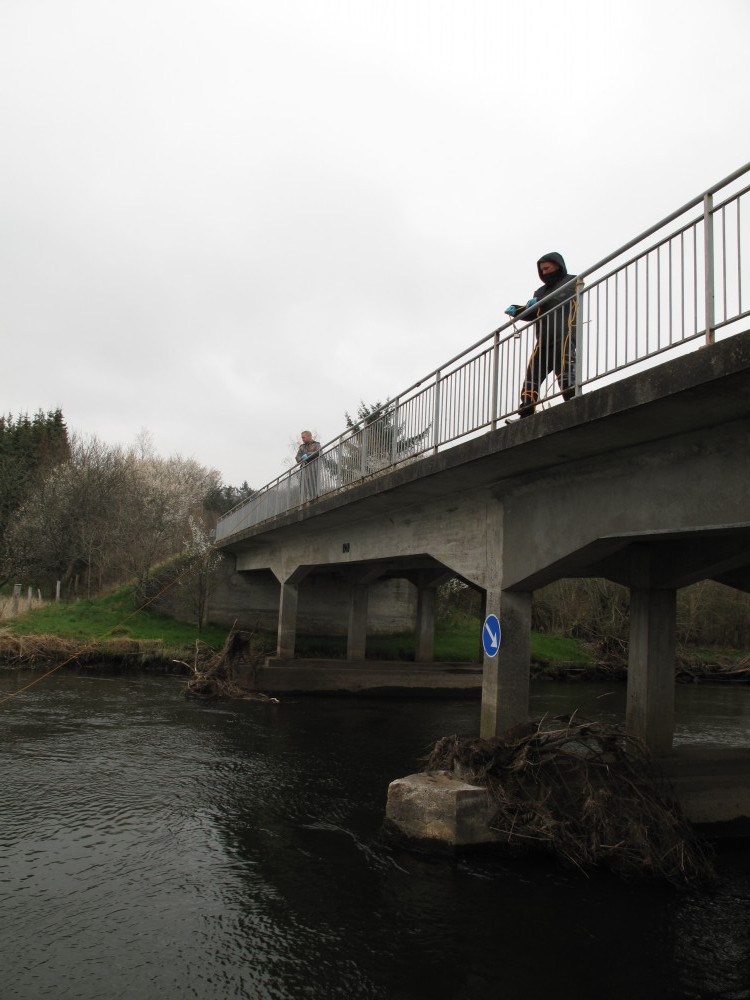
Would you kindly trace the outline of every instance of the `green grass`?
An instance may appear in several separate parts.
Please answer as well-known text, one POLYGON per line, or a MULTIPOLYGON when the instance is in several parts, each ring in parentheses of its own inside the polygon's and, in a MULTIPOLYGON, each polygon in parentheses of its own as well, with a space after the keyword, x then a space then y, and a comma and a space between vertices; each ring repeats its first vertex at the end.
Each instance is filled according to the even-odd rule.
POLYGON ((196 626, 177 621, 167 616, 146 610, 136 610, 133 586, 126 586, 100 598, 55 604, 33 610, 16 619, 6 622, 7 629, 17 634, 34 635, 46 634, 85 641, 109 639, 114 636, 146 641, 160 641, 170 648, 193 645, 196 639, 216 649, 221 647, 229 630, 212 625, 198 633, 196 626))
MULTIPOLYGON (((210 626, 198 633, 196 627, 148 610, 136 610, 133 587, 126 586, 100 598, 55 604, 28 612, 21 617, 5 623, 10 632, 27 635, 52 635, 84 642, 120 637, 138 641, 161 642, 168 649, 192 647, 197 639, 215 649, 221 648, 228 631, 225 627, 210 626)), ((442 662, 479 662, 481 658, 481 620, 467 614, 453 613, 437 624, 435 639, 435 660, 442 662)), ((531 639, 532 659, 545 665, 558 666, 589 667, 593 665, 592 656, 578 640, 533 631, 531 639)), ((410 633, 392 635, 370 635, 367 640, 367 655, 369 659, 414 660, 415 637, 410 633)), ((300 657, 346 658, 346 636, 315 636, 298 634, 295 653, 300 657)), ((268 651, 275 650, 276 638, 273 633, 259 635, 268 651)))
MULTIPOLYGON (((467 615, 454 615, 437 624, 435 638, 435 660, 442 662, 478 662, 481 658, 481 620, 467 615)), ((532 632, 531 641, 532 659, 541 663, 562 666, 589 667, 595 665, 592 656, 583 644, 577 640, 545 633, 532 632)), ((367 657, 371 659, 398 660, 409 660, 414 658, 415 641, 412 633, 390 635, 369 635, 367 641, 367 657)), ((301 657, 319 657, 344 658, 346 653, 346 636, 313 636, 297 635, 296 654, 301 657)))
POLYGON ((746 649, 740 649, 725 647, 690 647, 690 653, 702 662, 708 663, 712 663, 716 661, 718 657, 725 659, 732 662, 744 662, 748 656, 746 649))
POLYGON ((531 642, 532 658, 538 662, 545 662, 584 667, 595 666, 595 661, 592 655, 582 642, 576 639, 548 633, 532 632, 531 642))

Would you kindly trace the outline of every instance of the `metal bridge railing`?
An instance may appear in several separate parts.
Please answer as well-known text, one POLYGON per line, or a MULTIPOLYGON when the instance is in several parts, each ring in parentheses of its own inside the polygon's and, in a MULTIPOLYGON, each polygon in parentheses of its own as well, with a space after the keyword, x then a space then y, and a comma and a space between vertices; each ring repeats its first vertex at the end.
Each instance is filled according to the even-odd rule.
POLYGON ((750 206, 750 162, 581 274, 568 287, 569 300, 557 306, 560 289, 539 302, 543 317, 509 321, 455 357, 323 447, 317 459, 280 476, 218 520, 217 541, 303 505, 318 496, 344 490, 369 477, 494 428, 518 411, 521 391, 536 395, 538 405, 547 406, 603 385, 738 331, 750 312, 750 229, 743 217, 750 206))

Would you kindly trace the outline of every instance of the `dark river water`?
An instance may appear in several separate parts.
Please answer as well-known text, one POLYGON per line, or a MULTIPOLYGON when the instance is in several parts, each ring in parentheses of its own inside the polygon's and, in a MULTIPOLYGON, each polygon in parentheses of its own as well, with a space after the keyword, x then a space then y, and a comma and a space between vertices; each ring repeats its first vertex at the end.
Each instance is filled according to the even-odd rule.
MULTIPOLYGON (((388 783, 418 769, 419 759, 440 736, 478 732, 478 701, 288 699, 278 706, 256 703, 199 704, 185 699, 177 678, 55 676, 0 707, 0 998, 169 1000, 183 998, 499 1000, 686 998, 737 1000, 750 998, 750 848, 721 850, 717 889, 699 892, 624 883, 604 874, 586 878, 552 863, 502 859, 436 860, 387 847, 380 836, 388 783)), ((678 687, 679 740, 750 744, 750 686, 678 687)), ((548 684, 534 689, 534 713, 579 707, 589 716, 621 718, 625 688, 583 684, 548 684)), ((0 696, 19 687, 29 675, 0 674, 0 696)))

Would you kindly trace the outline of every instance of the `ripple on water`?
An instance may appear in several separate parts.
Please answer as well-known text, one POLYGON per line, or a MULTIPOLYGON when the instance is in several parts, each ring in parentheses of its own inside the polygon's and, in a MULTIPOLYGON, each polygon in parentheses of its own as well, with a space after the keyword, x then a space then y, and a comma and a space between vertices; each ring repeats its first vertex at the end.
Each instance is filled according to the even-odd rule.
POLYGON ((715 897, 645 890, 598 878, 584 880, 550 865, 434 860, 385 848, 377 839, 389 780, 411 770, 431 739, 465 729, 472 710, 465 705, 326 701, 284 704, 279 710, 248 704, 212 710, 186 702, 175 683, 60 679, 6 714, 0 736, 0 854, 0 911, 11 934, 0 935, 0 994, 3 999, 127 997, 135 1000, 233 997, 326 1000, 495 1000, 498 995, 528 999, 559 992, 561 971, 580 1000, 697 997, 706 1000, 745 1000, 750 949, 740 929, 746 926, 750 873, 736 866, 715 897))

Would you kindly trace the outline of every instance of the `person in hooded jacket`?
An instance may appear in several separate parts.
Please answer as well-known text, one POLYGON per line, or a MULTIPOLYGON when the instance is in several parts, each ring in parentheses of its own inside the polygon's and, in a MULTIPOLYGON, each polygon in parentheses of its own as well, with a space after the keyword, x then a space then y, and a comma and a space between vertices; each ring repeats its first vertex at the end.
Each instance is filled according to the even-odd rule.
POLYGON ((536 344, 528 362, 518 412, 520 418, 533 415, 539 397, 540 386, 553 370, 564 399, 568 400, 575 395, 576 382, 575 363, 575 340, 577 305, 573 281, 576 276, 568 273, 562 254, 553 252, 544 255, 537 262, 537 268, 542 284, 525 306, 511 305, 505 310, 506 314, 521 320, 535 321, 536 344))

